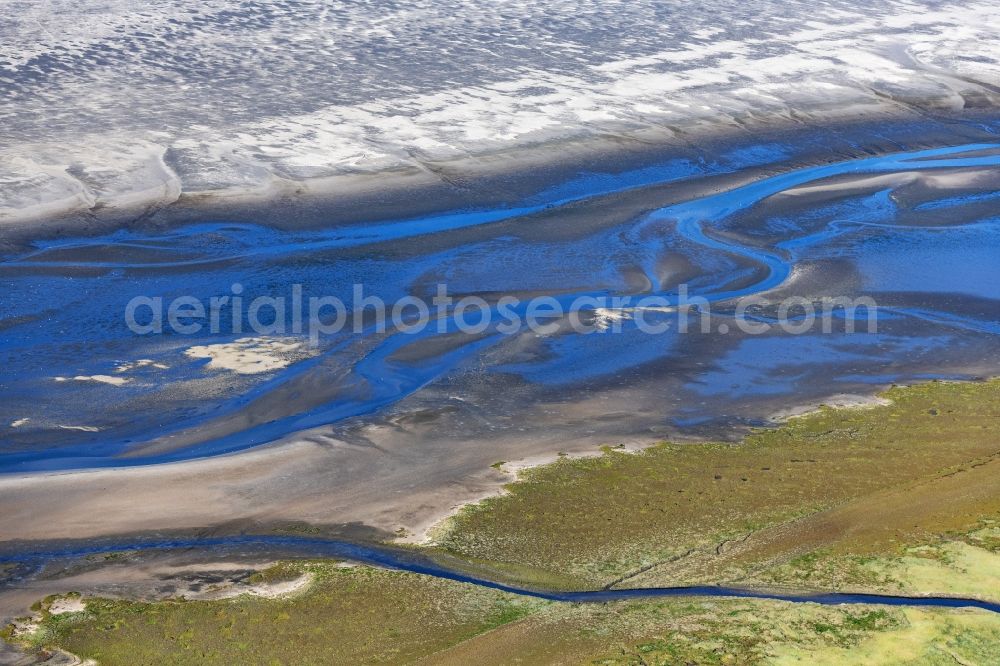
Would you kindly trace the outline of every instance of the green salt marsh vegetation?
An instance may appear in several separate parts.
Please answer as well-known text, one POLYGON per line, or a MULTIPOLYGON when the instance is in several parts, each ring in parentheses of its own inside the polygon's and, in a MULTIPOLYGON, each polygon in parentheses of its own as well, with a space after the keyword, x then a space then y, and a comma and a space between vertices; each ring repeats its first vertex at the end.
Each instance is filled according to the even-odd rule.
MULTIPOLYGON (((520 584, 561 588, 633 587, 717 583, 804 590, 827 589, 996 598, 1000 587, 1000 380, 974 383, 935 382, 885 391, 885 402, 852 409, 821 408, 771 429, 752 432, 738 443, 661 444, 635 454, 609 447, 600 457, 560 460, 525 472, 503 494, 464 508, 437 531, 436 544, 424 550, 449 566, 520 584)), ((545 602, 422 575, 321 561, 281 563, 248 582, 266 584, 309 574, 309 584, 293 594, 270 598, 245 594, 231 599, 145 602, 93 598, 53 614, 53 598, 41 603, 35 618, 6 634, 32 650, 61 649, 101 664, 177 664, 470 663, 726 664, 731 663, 995 663, 1000 661, 1000 615, 978 610, 865 606, 837 606, 736 599, 649 599, 589 605, 545 602)))

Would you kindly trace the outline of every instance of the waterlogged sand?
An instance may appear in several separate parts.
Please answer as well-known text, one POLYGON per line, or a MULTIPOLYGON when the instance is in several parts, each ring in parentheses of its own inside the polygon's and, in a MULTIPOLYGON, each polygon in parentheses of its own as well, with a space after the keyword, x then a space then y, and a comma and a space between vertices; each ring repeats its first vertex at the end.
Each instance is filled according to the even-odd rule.
MULTIPOLYGON (((365 525, 375 535, 398 536, 413 544, 427 542, 441 521, 470 503, 504 492, 503 485, 527 471, 552 461, 600 456, 605 445, 618 452, 638 451, 656 443, 656 438, 617 441, 606 431, 568 441, 556 433, 548 440, 498 437, 487 447, 475 441, 440 439, 433 448, 399 445, 399 429, 426 442, 422 425, 414 423, 388 428, 368 428, 365 444, 336 438, 321 428, 275 444, 232 455, 159 465, 40 474, 6 475, 0 478, 0 500, 7 510, 0 516, 0 532, 6 540, 76 538, 144 532, 150 529, 190 529, 255 523, 268 524, 303 521, 319 525, 365 525)), ((882 396, 858 414, 885 406, 882 396)), ((602 400, 600 408, 627 410, 627 404, 614 405, 602 400)), ((805 415, 794 422, 827 412, 801 409, 805 415)), ((582 417, 594 407, 582 403, 576 406, 582 417)))
MULTIPOLYGON (((494 494, 512 477, 506 472, 491 468, 498 450, 525 457, 539 450, 539 442, 511 441, 485 450, 474 442, 442 442, 438 451, 450 461, 445 468, 426 450, 416 451, 405 447, 387 451, 376 446, 356 445, 315 430, 281 443, 234 455, 160 465, 0 477, 0 500, 6 509, 0 517, 0 534, 6 540, 77 538, 147 531, 151 529, 194 529, 244 522, 265 524, 302 521, 323 525, 362 525, 381 535, 414 535, 421 541, 427 529, 464 504, 494 494)), ((549 449, 594 454, 603 440, 589 442, 549 443, 549 449)))
POLYGON ((95 375, 87 376, 80 375, 70 378, 59 376, 53 378, 56 382, 75 381, 88 381, 97 382, 114 386, 120 386, 129 382, 128 378, 106 375, 95 375))
MULTIPOLYGON (((995 140, 988 125, 967 116, 956 122, 892 123, 787 130, 659 154, 650 145, 642 160, 605 155, 605 166, 547 171, 559 185, 525 192, 492 209, 486 194, 479 206, 421 218, 416 212, 355 226, 332 212, 323 228, 216 222, 179 226, 145 223, 111 234, 43 240, 0 265, 0 278, 14 291, 47 293, 45 303, 23 299, 8 303, 3 315, 11 350, 7 370, 18 382, 0 403, 1 422, 28 420, 6 434, 11 445, 0 450, 0 468, 12 472, 153 463, 234 452, 330 424, 332 439, 394 453, 406 446, 438 457, 449 441, 463 477, 465 448, 494 446, 495 456, 475 455, 484 464, 541 453, 684 435, 728 438, 790 404, 815 402, 837 393, 864 395, 878 386, 932 376, 967 378, 996 373, 991 343, 995 227, 987 218, 996 179, 982 176, 1000 157, 991 149, 956 148, 995 140), (354 281, 391 303, 402 294, 426 297, 435 284, 447 283, 453 295, 572 297, 601 290, 670 299, 682 283, 713 302, 713 315, 691 323, 710 332, 681 334, 677 325, 656 336, 639 331, 639 319, 671 325, 678 317, 671 307, 603 307, 583 317, 597 332, 577 335, 566 319, 552 333, 411 335, 344 332, 306 350, 286 335, 135 335, 123 328, 120 314, 133 294, 161 293, 165 282, 204 300, 229 291, 235 275, 246 288, 245 302, 258 295, 289 296, 293 285, 350 301, 354 281), (755 316, 773 320, 785 295, 817 303, 829 296, 875 296, 885 310, 877 332, 847 333, 847 322, 835 316, 830 332, 747 334, 733 324, 735 294, 761 297, 755 316), (829 183, 842 189, 780 195, 794 183, 829 183), (873 191, 868 171, 911 174, 873 191), (911 156, 900 149, 934 147, 911 156), (68 432, 59 425, 95 428, 68 432), (54 338, 39 335, 38 321, 54 338)), ((491 192, 497 180, 479 183, 491 192)))
MULTIPOLYGON (((938 548, 930 538, 996 508, 994 440, 932 403, 911 420, 922 427, 918 446, 894 441, 903 424, 895 402, 865 397, 869 390, 919 376, 977 377, 995 374, 991 288, 993 227, 986 221, 996 178, 974 160, 996 161, 995 148, 947 170, 920 171, 921 160, 901 160, 886 179, 851 172, 872 151, 891 164, 900 146, 938 147, 993 139, 967 116, 955 128, 867 127, 858 134, 836 128, 804 149, 791 160, 778 148, 748 157, 730 145, 704 171, 694 154, 651 170, 587 174, 533 200, 529 213, 486 211, 501 217, 441 216, 433 224, 455 225, 450 233, 422 234, 409 224, 314 230, 220 224, 162 230, 157 222, 109 237, 63 238, 20 255, 0 271, 27 291, 49 283, 53 313, 18 300, 4 330, 14 348, 62 344, 62 361, 40 373, 28 352, 10 358, 19 389, 0 405, 8 429, 0 487, 0 540, 31 549, 31 541, 171 531, 200 534, 286 530, 437 545, 449 559, 492 578, 566 587, 669 585, 690 582, 730 582, 800 588, 809 584, 852 589, 971 591, 993 574, 967 582, 961 572, 992 561, 981 552, 957 546, 934 552, 960 565, 924 562, 919 553, 891 551, 900 540, 938 548), (672 316, 671 307, 598 309, 592 322, 604 338, 525 332, 475 353, 477 338, 362 339, 345 354, 309 349, 286 337, 201 338, 116 336, 122 295, 164 281, 217 279, 204 293, 229 289, 231 262, 240 261, 246 278, 269 286, 363 276, 386 295, 447 280, 486 296, 508 290, 523 296, 607 287, 644 294, 699 280, 708 294, 743 291, 763 297, 761 316, 773 317, 781 297, 877 293, 887 312, 877 335, 864 332, 750 337, 730 329, 729 310, 709 320, 713 335, 637 336, 636 319, 672 316), (601 494, 586 489, 540 511, 515 506, 549 469, 575 477, 605 470, 601 494), (727 192, 807 176, 831 164, 837 175, 817 185, 780 191, 733 215, 727 192), (797 437, 791 457, 774 434, 751 434, 752 456, 740 458, 739 434, 777 419, 797 437), (720 213, 703 243, 695 226, 676 232, 694 200, 712 203, 720 213), (81 330, 64 322, 92 321, 93 313, 114 313, 114 322, 81 330), (775 260, 769 248, 791 238, 801 245, 775 260), (489 506, 500 529, 468 520, 489 506), (38 320, 61 334, 50 342, 32 328, 38 320), (844 209, 854 227, 828 223, 844 209), (865 418, 884 419, 874 438, 865 418), (963 434, 945 449, 934 438, 963 434), (197 448, 231 440, 233 449, 197 448), (675 444, 638 452, 669 437, 675 444), (172 455, 189 460, 147 465, 172 455)), ((7 608, 28 604, 32 589, 0 594, 7 608)), ((976 392, 958 383, 933 390, 976 392)), ((983 407, 974 395, 962 409, 983 407)), ((109 570, 103 585, 124 573, 109 570)))

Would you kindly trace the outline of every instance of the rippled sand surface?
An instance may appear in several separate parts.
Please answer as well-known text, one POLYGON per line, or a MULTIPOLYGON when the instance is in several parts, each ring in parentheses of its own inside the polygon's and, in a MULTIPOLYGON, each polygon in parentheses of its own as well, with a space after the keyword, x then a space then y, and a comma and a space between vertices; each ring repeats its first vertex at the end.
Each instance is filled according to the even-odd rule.
POLYGON ((765 2, 721 7, 712 3, 582 1, 540 5, 525 2, 335 3, 156 2, 142 7, 116 0, 94 5, 63 0, 45 3, 6 1, 0 43, 0 222, 12 223, 74 212, 84 221, 190 201, 259 199, 304 192, 333 196, 371 184, 363 176, 390 175, 402 183, 464 180, 468 173, 442 173, 440 161, 490 156, 492 166, 510 168, 506 150, 557 140, 617 137, 676 139, 776 122, 811 123, 875 114, 920 113, 990 107, 997 103, 1000 18, 992 2, 823 2, 765 2))

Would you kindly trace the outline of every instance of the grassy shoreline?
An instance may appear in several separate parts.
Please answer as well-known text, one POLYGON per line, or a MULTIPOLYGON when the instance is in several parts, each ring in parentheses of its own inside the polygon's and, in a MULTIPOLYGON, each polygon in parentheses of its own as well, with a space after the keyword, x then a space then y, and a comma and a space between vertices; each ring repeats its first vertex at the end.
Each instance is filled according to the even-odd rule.
MULTIPOLYGON (((503 494, 463 508, 441 528, 436 546, 424 550, 450 567, 517 584, 561 588, 638 587, 707 583, 998 598, 1000 583, 1000 445, 994 433, 1000 420, 1000 379, 974 383, 935 382, 885 391, 888 403, 850 409, 823 409, 793 418, 777 428, 752 432, 741 443, 663 444, 635 453, 608 448, 600 457, 561 460, 525 471, 503 494)), ((82 610, 53 614, 51 598, 40 606, 35 628, 15 639, 35 650, 58 648, 102 663, 310 663, 503 663, 502 654, 526 663, 807 663, 856 661, 950 663, 1000 660, 1000 616, 982 611, 853 606, 848 608, 733 599, 673 599, 595 604, 558 604, 517 598, 492 590, 400 572, 311 561, 261 573, 261 580, 308 571, 315 579, 303 592, 268 599, 243 593, 231 599, 147 602, 91 599, 82 610)))
MULTIPOLYGON (((908 547, 930 546, 981 527, 981 521, 1000 518, 1000 445, 994 432, 1000 421, 1000 379, 976 383, 938 382, 890 389, 881 395, 890 402, 857 408, 825 408, 791 419, 780 427, 752 432, 741 443, 661 444, 634 454, 610 448, 597 458, 567 459, 525 471, 503 494, 461 509, 438 534, 436 549, 453 561, 467 561, 512 581, 588 587, 628 584, 633 587, 759 581, 763 572, 815 552, 829 552, 831 556, 896 557, 908 547)), ((811 581, 816 587, 834 589, 869 581, 824 579, 811 581)), ((875 585, 868 591, 901 591, 875 585)))

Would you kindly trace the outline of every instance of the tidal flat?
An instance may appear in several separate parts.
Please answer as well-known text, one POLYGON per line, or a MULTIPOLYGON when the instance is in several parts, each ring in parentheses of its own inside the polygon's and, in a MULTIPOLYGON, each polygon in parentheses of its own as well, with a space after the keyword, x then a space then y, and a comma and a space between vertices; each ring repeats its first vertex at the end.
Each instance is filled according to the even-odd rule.
POLYGON ((672 0, 293 2, 289 0, 159 0, 155 3, 0 0, 0 544, 0 665, 215 663, 808 663, 837 662, 997 663, 1000 575, 996 432, 1000 321, 1000 30, 995 0, 850 0, 695 3, 672 0))
POLYGON ((4 442, 0 455, 0 535, 9 541, 94 538, 156 530, 223 530, 234 524, 300 522, 384 535, 405 533, 416 541, 451 507, 489 495, 510 478, 492 463, 598 450, 603 445, 645 446, 663 440, 734 440, 781 409, 929 378, 966 379, 996 375, 997 223, 993 208, 1000 160, 995 116, 970 114, 942 119, 904 118, 729 133, 690 145, 629 142, 584 162, 481 184, 504 200, 357 222, 330 215, 321 223, 141 219, 126 227, 48 230, 3 249, 0 286, 18 296, 0 303, 5 378, 0 411, 4 442), (444 282, 458 295, 483 298, 492 313, 501 294, 565 302, 594 295, 653 296, 674 303, 683 287, 712 306, 685 335, 675 325, 657 336, 640 331, 638 319, 671 324, 671 308, 597 308, 580 313, 595 333, 576 333, 562 321, 552 334, 438 331, 343 331, 311 346, 307 335, 234 333, 232 313, 223 313, 223 333, 136 335, 123 322, 131 297, 196 298, 231 297, 237 281, 244 298, 290 296, 297 284, 307 296, 332 295, 350 303, 353 283, 385 301, 428 297, 444 282), (830 329, 791 334, 774 325, 759 336, 740 331, 733 320, 740 297, 759 299, 754 321, 776 323, 784 298, 815 302, 840 296, 878 301, 878 331, 842 312, 831 318, 830 329))

